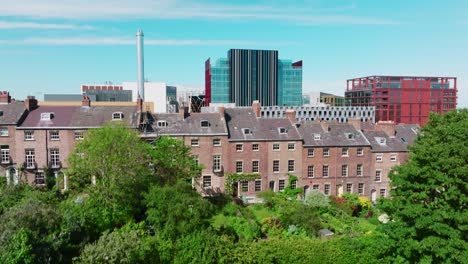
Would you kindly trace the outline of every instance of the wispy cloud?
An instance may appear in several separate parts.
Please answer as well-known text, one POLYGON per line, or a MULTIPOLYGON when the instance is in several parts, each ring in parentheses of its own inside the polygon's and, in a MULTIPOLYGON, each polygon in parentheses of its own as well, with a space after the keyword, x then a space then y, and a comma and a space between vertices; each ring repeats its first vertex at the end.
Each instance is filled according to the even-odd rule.
POLYGON ((47 23, 25 22, 18 22, 0 21, 0 29, 78 29, 87 30, 94 29, 94 27, 87 25, 62 24, 47 23))
POLYGON ((279 4, 265 5, 247 3, 241 4, 220 4, 213 2, 165 0, 109 0, 93 1, 92 5, 88 1, 74 0, 2 0, 0 7, 0 16, 9 16, 34 18, 88 20, 112 20, 135 19, 195 19, 233 21, 253 21, 274 21, 278 23, 294 23, 306 25, 335 24, 395 24, 395 21, 379 18, 365 17, 349 15, 349 11, 355 9, 356 5, 324 8, 308 5, 279 4))
MULTIPOLYGON (((135 39, 112 37, 103 38, 81 37, 75 37, 71 38, 31 38, 12 40, 0 40, 0 45, 46 45, 69 46, 103 45, 135 45, 136 41, 135 39)), ((263 46, 270 45, 282 46, 299 44, 298 43, 288 42, 275 42, 259 41, 237 40, 214 40, 192 39, 145 39, 145 45, 164 46, 212 46, 225 45, 227 46, 236 45, 263 46)))

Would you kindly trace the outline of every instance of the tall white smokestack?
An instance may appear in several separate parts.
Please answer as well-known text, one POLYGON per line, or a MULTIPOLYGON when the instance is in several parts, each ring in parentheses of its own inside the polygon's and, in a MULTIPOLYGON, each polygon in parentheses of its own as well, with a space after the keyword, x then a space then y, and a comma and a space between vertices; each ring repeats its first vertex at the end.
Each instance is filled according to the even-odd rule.
POLYGON ((144 102, 144 80, 145 82, 144 75, 144 64, 143 43, 143 32, 142 30, 138 30, 136 35, 137 41, 137 82, 138 92, 140 97, 144 102))

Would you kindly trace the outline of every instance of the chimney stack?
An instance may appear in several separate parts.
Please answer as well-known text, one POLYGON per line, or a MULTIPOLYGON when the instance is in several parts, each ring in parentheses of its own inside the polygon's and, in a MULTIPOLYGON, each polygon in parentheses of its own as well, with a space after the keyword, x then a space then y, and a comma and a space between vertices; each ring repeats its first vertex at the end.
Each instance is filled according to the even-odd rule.
POLYGON ((91 105, 90 99, 89 96, 83 96, 82 105, 84 107, 90 107, 91 105))
POLYGON ((326 132, 330 131, 329 123, 326 121, 322 120, 321 122, 320 120, 320 124, 323 130, 326 132))
POLYGON ((254 100, 256 101, 253 101, 252 106, 255 116, 258 118, 261 116, 261 106, 259 101, 258 100, 254 100))
POLYGON ((225 107, 224 106, 220 106, 218 107, 218 111, 220 114, 221 118, 224 118, 225 116, 225 107))
POLYGON ((188 114, 188 107, 187 107, 183 105, 181 105, 179 109, 179 115, 182 119, 186 119, 185 118, 188 114))
POLYGON ((0 91, 0 104, 7 104, 11 103, 11 95, 10 97, 9 92, 5 91, 0 91))
POLYGON ((395 123, 392 121, 379 121, 378 123, 377 121, 376 128, 379 130, 383 131, 390 137, 394 137, 396 133, 395 128, 395 123))
POLYGON ((296 123, 296 114, 295 110, 291 109, 287 109, 285 113, 286 117, 290 120, 292 124, 296 123))
POLYGON ((360 118, 348 118, 348 123, 352 125, 356 130, 360 131, 361 129, 361 122, 360 118))
POLYGON ((143 112, 143 101, 140 96, 138 96, 137 103, 137 112, 143 112))
POLYGON ((26 110, 29 111, 31 111, 35 109, 36 107, 37 109, 37 101, 34 96, 27 96, 26 100, 24 101, 26 110))
POLYGON ((137 84, 139 96, 144 102, 144 81, 145 83, 144 74, 144 63, 143 42, 143 32, 142 30, 138 30, 136 35, 137 41, 137 84))

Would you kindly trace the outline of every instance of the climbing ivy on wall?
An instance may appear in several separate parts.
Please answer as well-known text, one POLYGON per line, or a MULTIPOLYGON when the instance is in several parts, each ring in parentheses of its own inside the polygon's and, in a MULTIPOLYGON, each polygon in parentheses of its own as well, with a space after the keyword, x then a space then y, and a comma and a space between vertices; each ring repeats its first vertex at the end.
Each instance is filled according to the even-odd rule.
POLYGON ((225 176, 225 189, 227 194, 233 195, 233 191, 234 191, 233 187, 234 183, 236 183, 240 181, 245 181, 243 180, 249 181, 253 180, 258 179, 261 177, 259 174, 254 174, 252 173, 248 174, 230 173, 226 173, 225 176))

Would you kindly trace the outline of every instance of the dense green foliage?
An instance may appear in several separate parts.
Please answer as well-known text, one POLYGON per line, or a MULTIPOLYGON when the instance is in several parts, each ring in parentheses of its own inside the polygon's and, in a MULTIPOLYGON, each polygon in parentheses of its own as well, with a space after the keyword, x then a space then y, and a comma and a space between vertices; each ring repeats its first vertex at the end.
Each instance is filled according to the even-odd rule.
MULTIPOLYGON (((441 117, 434 115, 413 150, 409 163, 396 169, 391 177, 396 188, 391 199, 383 199, 378 208, 373 208, 369 200, 354 194, 347 194, 342 197, 330 197, 312 190, 304 197, 298 197, 304 190, 292 186, 295 176, 291 175, 286 191, 278 193, 267 191, 259 195, 263 200, 262 204, 246 205, 240 199, 229 196, 203 198, 194 189, 188 179, 200 176, 200 167, 193 162, 189 149, 176 139, 162 137, 150 144, 141 141, 136 133, 117 124, 90 131, 71 157, 68 174, 74 182, 71 190, 61 193, 55 187, 41 189, 22 185, 14 186, 0 185, 0 263, 364 263, 463 262, 468 259, 466 239, 467 227, 466 203, 467 161, 467 111, 462 111, 441 117), (387 224, 381 224, 377 219, 383 209, 393 219, 387 224), (319 231, 325 228, 335 233, 333 238, 321 238, 319 231)), ((243 177, 258 177, 258 175, 236 176, 229 177, 230 185, 243 177)))
POLYGON ((460 263, 468 260, 468 212, 467 208, 468 200, 467 192, 468 182, 468 110, 460 110, 441 115, 431 115, 429 122, 423 129, 414 146, 408 163, 395 169, 390 176, 393 185, 392 198, 384 201, 382 207, 393 220, 382 229, 388 237, 387 250, 384 254, 390 258, 409 263, 420 262, 447 262, 460 263))

